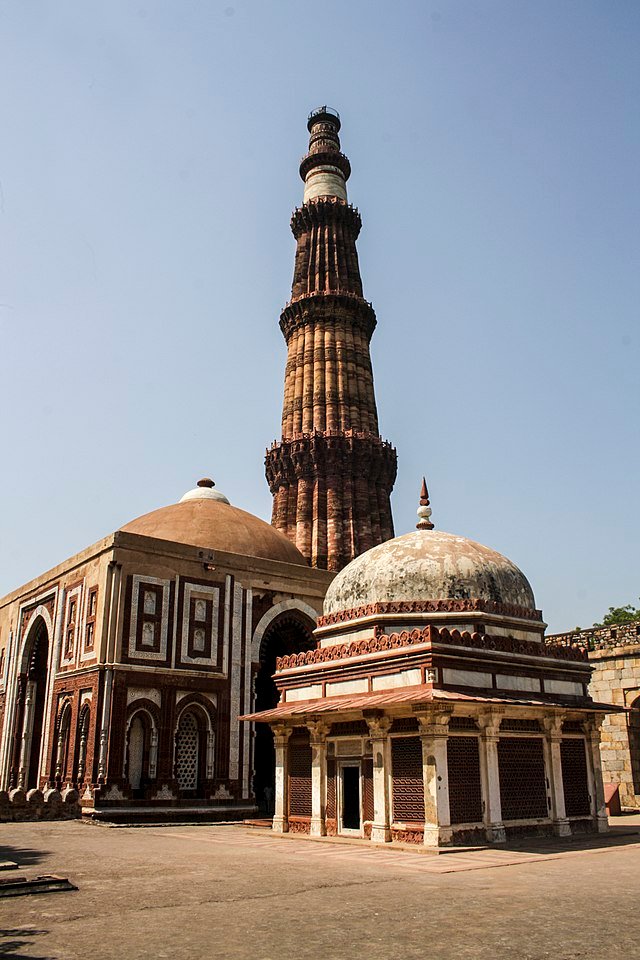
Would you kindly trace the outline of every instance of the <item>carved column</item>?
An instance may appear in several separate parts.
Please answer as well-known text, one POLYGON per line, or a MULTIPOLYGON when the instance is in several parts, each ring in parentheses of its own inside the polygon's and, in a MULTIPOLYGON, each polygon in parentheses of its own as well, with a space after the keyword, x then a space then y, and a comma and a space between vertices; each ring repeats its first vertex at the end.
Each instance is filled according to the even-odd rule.
POLYGON ((373 758, 373 785, 374 817, 371 830, 371 841, 381 843, 391 841, 391 817, 389 784, 391 768, 390 741, 388 735, 391 724, 391 719, 387 717, 367 719, 371 739, 373 758))
POLYGON ((559 836, 566 836, 571 835, 571 826, 566 817, 561 753, 562 727, 563 715, 558 715, 543 718, 543 725, 547 735, 545 739, 545 762, 551 802, 551 815, 554 832, 559 836))
POLYGON ((491 712, 478 717, 478 723, 481 729, 480 746, 480 760, 484 815, 484 822, 487 841, 495 843, 501 843, 506 842, 506 832, 502 820, 498 755, 498 744, 501 713, 491 712))
POLYGON ((327 768, 327 750, 326 737, 330 729, 330 725, 322 721, 306 723, 310 733, 310 743, 312 754, 312 811, 310 825, 310 835, 321 836, 326 836, 326 790, 327 768))
POLYGON ((600 749, 601 727, 605 717, 601 715, 597 715, 583 723, 583 727, 586 734, 587 762, 592 802, 592 811, 597 831, 601 833, 608 832, 609 826, 605 800, 602 772, 602 763, 600 749))
POLYGON ((278 724, 273 726, 275 754, 275 807, 273 821, 273 832, 278 833, 288 832, 289 825, 288 820, 288 759, 289 750, 288 743, 292 730, 287 726, 278 724))
POLYGON ((77 781, 79 785, 83 783, 85 774, 87 746, 89 715, 85 714, 82 721, 80 731, 80 736, 78 754, 77 781))
POLYGON ((449 843, 452 835, 450 819, 447 746, 450 712, 418 718, 420 735, 422 744, 424 796, 425 808, 424 845, 434 847, 449 843))
POLYGON ((26 687, 24 713, 22 732, 20 758, 18 771, 17 784, 18 788, 26 789, 26 783, 30 758, 34 719, 36 688, 36 681, 31 680, 27 682, 26 687))

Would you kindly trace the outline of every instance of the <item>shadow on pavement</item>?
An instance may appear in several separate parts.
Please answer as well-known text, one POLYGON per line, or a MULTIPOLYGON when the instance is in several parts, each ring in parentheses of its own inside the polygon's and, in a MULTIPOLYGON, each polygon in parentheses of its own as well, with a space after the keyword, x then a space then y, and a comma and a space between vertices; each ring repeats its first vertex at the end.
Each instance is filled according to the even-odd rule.
POLYGON ((502 844, 491 844, 468 847, 452 847, 440 848, 440 854, 452 854, 473 849, 484 849, 510 851, 543 855, 547 854, 552 855, 567 851, 594 850, 636 844, 640 843, 640 829, 637 824, 614 823, 608 833, 601 834, 591 833, 579 834, 568 837, 551 837, 537 836, 513 838, 502 844))
POLYGON ((21 952, 22 948, 31 946, 32 940, 28 939, 48 933, 48 930, 43 930, 28 928, 19 928, 15 929, 0 929, 0 957, 9 960, 57 960, 50 956, 27 954, 21 952))
POLYGON ((27 847, 20 847, 3 844, 0 844, 0 861, 13 861, 17 863, 19 868, 35 865, 41 862, 45 857, 49 855, 49 851, 35 849, 27 847))

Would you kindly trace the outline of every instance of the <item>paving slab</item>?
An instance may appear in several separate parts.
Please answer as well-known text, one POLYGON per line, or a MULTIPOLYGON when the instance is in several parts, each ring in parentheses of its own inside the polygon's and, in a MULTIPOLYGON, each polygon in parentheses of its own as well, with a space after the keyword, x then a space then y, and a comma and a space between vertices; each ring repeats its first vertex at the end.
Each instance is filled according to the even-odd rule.
POLYGON ((640 894, 640 836, 624 822, 618 835, 574 842, 530 843, 526 847, 466 849, 431 857, 415 851, 310 841, 273 835, 270 831, 238 825, 191 825, 126 829, 75 822, 0 825, 0 857, 17 861, 21 873, 63 875, 79 888, 65 897, 54 894, 3 902, 0 956, 65 960, 120 958, 169 958, 179 960, 219 957, 231 960, 343 960, 431 959, 439 960, 601 960, 617 950, 636 957, 640 932, 637 905, 640 894))

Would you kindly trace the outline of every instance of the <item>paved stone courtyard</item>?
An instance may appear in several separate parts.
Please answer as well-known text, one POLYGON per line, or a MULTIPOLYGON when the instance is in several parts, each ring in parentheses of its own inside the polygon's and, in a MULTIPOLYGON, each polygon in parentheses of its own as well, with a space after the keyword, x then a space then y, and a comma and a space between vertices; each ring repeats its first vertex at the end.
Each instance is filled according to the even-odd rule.
POLYGON ((640 875, 640 817, 620 818, 611 838, 557 843, 532 842, 519 848, 463 850, 433 854, 344 843, 273 836, 269 831, 238 825, 114 828, 76 822, 0 825, 0 860, 15 859, 25 875, 55 874, 69 877, 79 891, 3 899, 0 957, 60 960, 126 958, 293 960, 299 958, 382 960, 413 958, 504 960, 598 960, 624 950, 627 956, 638 956, 640 875))

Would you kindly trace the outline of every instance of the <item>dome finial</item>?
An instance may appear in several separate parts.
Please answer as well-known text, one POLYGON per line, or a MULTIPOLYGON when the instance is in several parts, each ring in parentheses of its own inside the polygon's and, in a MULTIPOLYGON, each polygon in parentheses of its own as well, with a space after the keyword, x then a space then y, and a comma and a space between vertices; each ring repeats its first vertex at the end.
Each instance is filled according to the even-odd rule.
POLYGON ((427 486, 425 477, 423 477, 420 495, 420 505, 417 511, 417 515, 419 519, 416 528, 420 530, 430 530, 434 529, 434 525, 430 521, 432 511, 430 504, 427 486))

